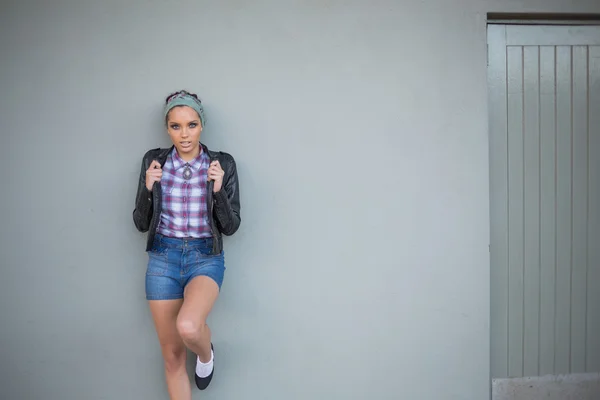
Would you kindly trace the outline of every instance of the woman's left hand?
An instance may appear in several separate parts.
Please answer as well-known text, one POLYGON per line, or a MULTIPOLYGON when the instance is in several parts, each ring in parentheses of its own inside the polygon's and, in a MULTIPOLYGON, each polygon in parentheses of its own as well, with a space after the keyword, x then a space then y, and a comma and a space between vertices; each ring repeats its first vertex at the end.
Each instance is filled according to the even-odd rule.
POLYGON ((210 165, 208 171, 208 179, 214 181, 213 193, 219 192, 222 186, 224 174, 224 172, 220 165, 219 161, 213 161, 210 165))

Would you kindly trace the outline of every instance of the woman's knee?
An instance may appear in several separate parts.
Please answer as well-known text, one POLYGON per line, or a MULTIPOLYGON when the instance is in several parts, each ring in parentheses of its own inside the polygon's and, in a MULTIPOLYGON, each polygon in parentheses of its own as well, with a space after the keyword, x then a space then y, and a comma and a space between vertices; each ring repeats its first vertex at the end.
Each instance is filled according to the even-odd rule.
POLYGON ((186 364, 186 350, 185 346, 181 345, 162 345, 162 351, 165 367, 167 373, 173 373, 185 368, 186 364))
POLYGON ((181 338, 185 341, 189 341, 188 342, 196 340, 204 331, 207 328, 205 320, 196 320, 183 316, 177 319, 177 329, 181 338))

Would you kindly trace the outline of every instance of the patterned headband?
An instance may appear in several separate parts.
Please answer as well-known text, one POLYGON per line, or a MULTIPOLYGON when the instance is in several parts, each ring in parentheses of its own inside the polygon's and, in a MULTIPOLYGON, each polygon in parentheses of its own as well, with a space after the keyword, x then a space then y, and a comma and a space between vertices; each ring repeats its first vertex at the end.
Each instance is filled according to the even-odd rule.
POLYGON ((185 91, 181 91, 172 95, 166 100, 166 104, 164 112, 165 119, 171 109, 177 106, 188 106, 194 109, 199 115, 202 127, 204 128, 206 120, 203 107, 200 100, 185 91))

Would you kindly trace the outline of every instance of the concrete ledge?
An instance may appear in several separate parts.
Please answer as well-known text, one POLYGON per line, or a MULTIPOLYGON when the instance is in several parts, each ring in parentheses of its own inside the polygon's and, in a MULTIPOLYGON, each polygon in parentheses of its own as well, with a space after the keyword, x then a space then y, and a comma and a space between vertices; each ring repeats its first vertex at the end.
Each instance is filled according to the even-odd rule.
POLYGON ((498 379, 492 379, 492 400, 536 400, 540 399, 549 400, 596 400, 600 399, 600 373, 588 373, 584 374, 552 375, 539 377, 498 379))

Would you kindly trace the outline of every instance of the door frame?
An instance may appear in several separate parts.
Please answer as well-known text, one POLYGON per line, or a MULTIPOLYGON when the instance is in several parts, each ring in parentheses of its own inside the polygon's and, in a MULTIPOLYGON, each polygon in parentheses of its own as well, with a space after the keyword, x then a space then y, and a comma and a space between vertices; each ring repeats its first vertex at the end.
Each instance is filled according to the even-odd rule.
POLYGON ((487 14, 486 25, 496 24, 505 25, 600 25, 600 14, 576 14, 534 13, 497 13, 491 12, 487 14))

